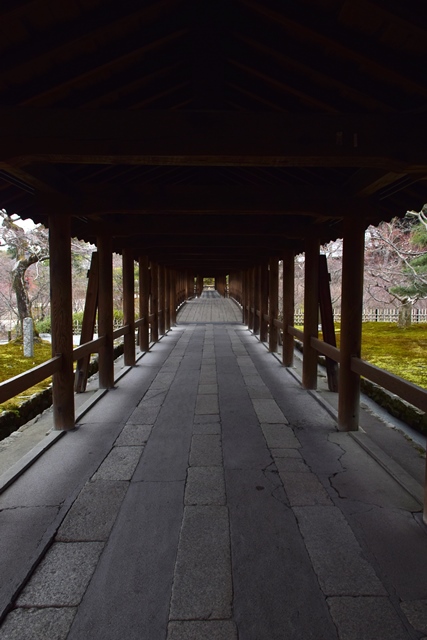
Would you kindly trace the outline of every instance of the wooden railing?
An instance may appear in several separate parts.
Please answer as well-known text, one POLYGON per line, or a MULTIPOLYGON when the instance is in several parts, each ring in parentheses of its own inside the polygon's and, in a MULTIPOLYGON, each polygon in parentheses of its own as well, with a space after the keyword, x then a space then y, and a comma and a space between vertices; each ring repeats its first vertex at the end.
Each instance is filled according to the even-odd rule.
MULTIPOLYGON (((427 390, 373 365, 359 358, 353 357, 351 360, 351 370, 355 373, 391 392, 423 412, 427 413, 427 390)), ((340 362, 340 350, 322 340, 312 337, 310 343, 313 348, 320 354, 325 356, 333 360, 338 363, 340 362)), ((287 333, 293 336, 302 342, 304 337, 304 332, 292 326, 286 328, 287 333)), ((284 331, 283 322, 278 319, 273 319, 274 326, 284 331)), ((253 314, 259 315, 259 311, 251 308, 253 314)), ((269 315, 264 315, 265 321, 270 322, 269 315)))

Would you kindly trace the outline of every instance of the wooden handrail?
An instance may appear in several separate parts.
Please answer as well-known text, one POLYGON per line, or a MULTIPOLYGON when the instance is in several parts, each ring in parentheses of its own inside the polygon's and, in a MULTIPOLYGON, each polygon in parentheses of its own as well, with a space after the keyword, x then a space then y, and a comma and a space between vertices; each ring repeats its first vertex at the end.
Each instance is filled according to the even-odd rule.
POLYGON ((287 334, 288 332, 291 336, 292 335, 301 341, 303 341, 304 335, 303 331, 300 330, 295 328, 294 326, 289 325, 287 328, 287 334))
POLYGON ((424 389, 393 374, 383 370, 357 357, 351 358, 351 370, 356 373, 377 384, 398 396, 418 408, 423 412, 427 412, 427 391, 424 389))
MULTIPOLYGON (((283 322, 277 319, 273 319, 273 324, 278 328, 283 330, 283 322)), ((267 320, 269 320, 269 316, 265 316, 266 321, 267 320)))
POLYGON ((339 349, 323 341, 313 337, 310 338, 311 346, 323 355, 339 363, 340 361, 340 353, 339 349))
POLYGON ((73 360, 76 361, 88 355, 99 352, 99 348, 105 343, 105 335, 98 338, 87 342, 77 347, 73 351, 73 360))
POLYGON ((130 325, 124 325, 113 331, 113 339, 117 339, 122 336, 125 335, 127 335, 130 331, 130 325))
POLYGON ((146 325, 146 321, 145 317, 143 317, 135 321, 135 328, 137 328, 142 327, 146 325))
POLYGON ((49 377, 59 370, 61 365, 62 355, 58 355, 27 371, 1 383, 0 384, 0 404, 12 398, 49 377))

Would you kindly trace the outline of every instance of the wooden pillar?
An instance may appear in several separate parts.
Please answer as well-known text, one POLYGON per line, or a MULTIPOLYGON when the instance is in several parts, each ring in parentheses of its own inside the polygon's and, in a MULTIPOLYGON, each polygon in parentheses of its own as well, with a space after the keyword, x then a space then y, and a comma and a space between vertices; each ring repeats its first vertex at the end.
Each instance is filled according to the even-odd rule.
POLYGON ((343 431, 357 430, 359 425, 360 384, 360 376, 351 371, 351 357, 360 357, 361 351, 364 260, 364 248, 365 222, 363 218, 349 218, 344 219, 344 238, 343 249, 342 282, 341 332, 340 345, 339 392, 338 417, 338 428, 343 431))
POLYGON ((74 398, 73 347, 72 314, 71 239, 70 216, 64 214, 56 215, 49 215, 50 284, 51 288, 51 318, 52 356, 62 355, 60 370, 53 375, 53 406, 54 428, 58 430, 66 430, 73 429, 75 425, 74 398))
POLYGON ((245 324, 249 327, 250 321, 250 269, 245 269, 245 299, 244 316, 244 320, 245 324))
POLYGON ((278 318, 278 258, 271 258, 269 261, 269 352, 276 352, 278 344, 278 329, 274 322, 274 320, 278 318))
POLYGON ((136 361, 135 354, 135 285, 133 252, 130 248, 125 248, 122 255, 123 275, 123 302, 124 324, 129 326, 129 333, 125 334, 124 339, 124 362, 125 366, 134 366, 136 361))
POLYGON ((98 333, 100 337, 104 336, 105 340, 99 351, 99 387, 103 389, 108 389, 114 387, 114 363, 113 340, 113 291, 112 268, 112 242, 110 236, 100 236, 97 240, 99 259, 98 329, 98 333))
POLYGON ((174 270, 172 270, 170 276, 171 287, 170 292, 170 321, 172 327, 176 324, 176 319, 177 297, 177 272, 174 270))
POLYGON ((153 342, 157 342, 159 338, 158 313, 158 267, 156 263, 152 262, 150 263, 151 283, 151 307, 150 311, 153 318, 151 324, 151 339, 153 342))
POLYGON ((165 328, 165 332, 169 331, 171 327, 171 309, 170 311, 171 286, 170 269, 166 267, 165 270, 165 289, 164 308, 165 328))
POLYGON ((139 330, 139 346, 141 351, 145 352, 149 350, 149 293, 150 277, 148 257, 146 256, 140 256, 139 261, 139 312, 140 318, 145 320, 139 330))
POLYGON ((266 262, 263 262, 259 268, 259 306, 260 312, 259 327, 260 341, 265 343, 268 339, 268 323, 265 317, 268 313, 268 289, 269 279, 268 266, 266 262))
POLYGON ((317 362, 318 356, 317 352, 311 345, 311 337, 318 338, 318 320, 319 298, 318 291, 319 257, 320 243, 317 238, 307 238, 305 244, 305 270, 304 293, 304 328, 303 351, 303 360, 302 383, 303 387, 307 389, 317 389, 317 362))
POLYGON ((253 317, 254 297, 254 293, 253 268, 248 269, 248 328, 252 331, 254 326, 253 317))
POLYGON ((158 265, 158 285, 159 295, 158 299, 159 303, 158 308, 158 323, 159 335, 163 335, 165 332, 165 269, 163 265, 158 265))
POLYGON ((294 326, 294 279, 295 275, 294 262, 295 258, 294 251, 290 249, 286 249, 283 256, 283 336, 282 359, 284 367, 293 367, 294 347, 294 336, 288 333, 287 326, 294 326))
POLYGON ((260 325, 260 297, 261 299, 260 292, 260 270, 258 265, 254 269, 254 333, 259 335, 260 325))

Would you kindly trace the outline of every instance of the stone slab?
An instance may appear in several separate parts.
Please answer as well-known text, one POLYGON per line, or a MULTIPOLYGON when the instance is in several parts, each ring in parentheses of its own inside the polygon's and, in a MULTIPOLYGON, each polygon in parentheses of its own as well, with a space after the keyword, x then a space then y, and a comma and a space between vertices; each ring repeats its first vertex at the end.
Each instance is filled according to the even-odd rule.
POLYGON ((126 424, 116 441, 114 446, 142 446, 146 444, 150 435, 152 430, 152 426, 150 425, 126 424))
POLYGON ((196 402, 195 415, 218 415, 219 411, 218 396, 216 395, 198 395, 196 402))
POLYGON ((21 608, 16 609, 10 612, 0 629, 0 640, 66 640, 71 625, 76 612, 75 608, 68 607, 66 608, 31 608, 27 609, 21 608))
POLYGON ((250 399, 272 399, 272 395, 268 388, 264 385, 260 385, 254 386, 248 386, 247 389, 250 399))
POLYGON ((343 597, 339 598, 327 598, 332 617, 338 629, 340 640, 378 640, 383 638, 389 640, 409 640, 414 637, 405 628, 388 598, 372 597, 343 597))
POLYGON ((81 600, 94 571, 100 555, 105 545, 101 542, 90 542, 68 543, 56 542, 51 547, 17 600, 17 606, 34 607, 46 607, 77 606, 81 600))
POLYGON ((129 482, 117 481, 98 480, 87 483, 72 506, 61 526, 56 537, 57 541, 67 542, 72 541, 99 541, 106 540, 112 528, 129 485, 129 482))
POLYGON ((124 500, 117 523, 112 532, 78 611, 67 640, 117 640, 121 638, 137 638, 158 639, 166 637, 173 576, 183 509, 184 482, 143 482, 131 484, 124 500))
POLYGON ((225 505, 226 501, 224 475, 222 467, 189 467, 188 472, 184 501, 185 505, 203 506, 210 505, 225 505))
POLYGON ((252 402, 259 421, 261 423, 266 423, 273 424, 277 423, 284 424, 288 424, 287 420, 283 413, 274 399, 252 399, 252 402))
POLYGON ((271 448, 271 453, 276 462, 279 458, 301 458, 301 454, 299 449, 295 448, 271 448))
POLYGON ((43 549, 39 548, 46 530, 53 524, 58 514, 59 508, 55 506, 49 507, 37 507, 13 508, 0 510, 0 577, 0 614, 8 607, 17 590, 26 578, 38 555, 43 549))
POLYGON ((234 615, 240 638, 278 640, 320 640, 336 640, 337 636, 322 592, 308 555, 294 515, 288 505, 278 475, 260 470, 229 470, 225 469, 227 495, 229 507, 233 565, 234 615))
MULTIPOLYGON (((221 426, 219 422, 198 422, 193 425, 193 434, 221 434, 221 426)), ((211 418, 213 416, 208 416, 211 418)))
POLYGON ((198 392, 198 394, 202 395, 206 395, 209 394, 214 395, 218 394, 218 385, 216 384, 201 384, 203 385, 199 385, 198 392))
POLYGON ((280 470, 279 474, 282 481, 291 506, 308 506, 323 505, 328 506, 332 504, 331 500, 324 487, 315 474, 311 473, 294 473, 280 470))
POLYGON ((202 467, 222 466, 222 456, 221 439, 219 435, 211 434, 204 435, 200 434, 195 434, 192 438, 190 456, 190 466, 202 467))
POLYGON ((315 506, 313 507, 295 507, 294 511, 315 571, 318 576, 321 588, 327 596, 341 595, 346 596, 378 596, 386 595, 386 591, 371 565, 364 556, 362 550, 351 529, 338 507, 315 506))
POLYGON ((299 448, 301 445, 298 439, 295 435, 291 427, 285 424, 268 424, 262 423, 261 428, 269 448, 299 448))
POLYGON ((228 509, 220 506, 210 506, 200 507, 186 506, 184 512, 183 523, 178 548, 170 613, 170 620, 219 619, 230 618, 232 609, 232 587, 228 509))
POLYGON ((165 400, 167 393, 168 392, 161 389, 149 388, 143 397, 138 406, 142 405, 147 406, 151 405, 154 406, 158 406, 162 405, 165 400))
POLYGON ((121 446, 114 447, 93 476, 91 480, 108 480, 129 481, 132 477, 136 467, 141 457, 144 448, 136 446, 121 446))
POLYGON ((159 405, 141 404, 134 410, 127 421, 128 424, 143 425, 152 425, 156 422, 161 406, 159 405))
POLYGON ((427 599, 422 599, 424 600, 420 600, 405 602, 401 602, 400 606, 403 612, 410 623, 414 629, 425 634, 427 631, 427 599))
MULTIPOLYGON (((302 458, 298 457, 275 457, 275 463, 278 470, 287 473, 293 473, 297 474, 302 473, 310 473, 310 469, 302 458)), ((296 450, 292 449, 294 451, 296 450)))
POLYGON ((226 620, 216 621, 173 621, 169 623, 167 640, 237 640, 237 630, 234 622, 226 620))

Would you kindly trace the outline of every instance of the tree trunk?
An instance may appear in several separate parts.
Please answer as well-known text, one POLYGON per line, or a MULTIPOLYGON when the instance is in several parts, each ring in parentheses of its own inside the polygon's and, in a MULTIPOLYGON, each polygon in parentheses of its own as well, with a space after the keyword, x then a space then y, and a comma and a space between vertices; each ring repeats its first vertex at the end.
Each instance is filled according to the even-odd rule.
POLYGON ((411 324, 411 320, 412 308, 413 304, 412 301, 405 300, 402 304, 398 311, 398 328, 408 328, 411 324))
POLYGON ((31 311, 31 307, 28 294, 27 287, 25 280, 25 274, 28 267, 38 261, 38 257, 34 255, 28 258, 17 260, 12 270, 12 286, 16 297, 19 320, 18 327, 18 336, 22 336, 23 328, 23 321, 25 317, 32 317, 31 311))

